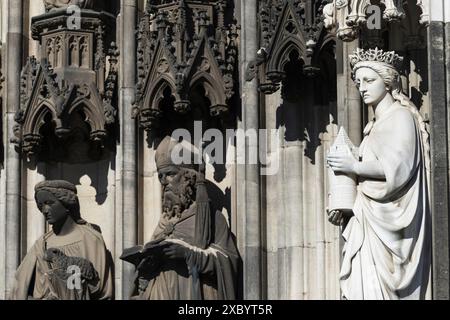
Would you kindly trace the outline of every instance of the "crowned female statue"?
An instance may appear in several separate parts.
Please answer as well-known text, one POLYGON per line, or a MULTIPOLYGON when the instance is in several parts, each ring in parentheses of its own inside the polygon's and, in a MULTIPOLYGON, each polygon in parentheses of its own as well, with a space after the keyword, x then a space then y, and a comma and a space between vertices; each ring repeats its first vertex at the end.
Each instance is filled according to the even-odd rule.
POLYGON ((429 190, 429 148, 428 135, 423 118, 417 109, 407 96, 402 93, 399 69, 402 58, 393 52, 385 52, 376 48, 367 50, 358 49, 350 58, 353 79, 365 103, 374 110, 374 117, 364 129, 364 137, 359 149, 359 160, 350 153, 331 153, 326 160, 333 171, 350 175, 356 175, 358 184, 355 201, 352 210, 332 210, 329 214, 329 221, 342 226, 342 234, 345 241, 340 277, 343 299, 430 299, 429 283, 431 258, 429 190))
POLYGON ((81 218, 76 186, 71 183, 60 179, 40 182, 35 187, 35 198, 38 208, 44 215, 47 222, 51 225, 51 229, 38 239, 26 255, 15 274, 15 282, 10 299, 23 300, 27 299, 50 300, 86 300, 109 299, 113 298, 112 260, 105 246, 102 236, 98 227, 90 224, 81 218))

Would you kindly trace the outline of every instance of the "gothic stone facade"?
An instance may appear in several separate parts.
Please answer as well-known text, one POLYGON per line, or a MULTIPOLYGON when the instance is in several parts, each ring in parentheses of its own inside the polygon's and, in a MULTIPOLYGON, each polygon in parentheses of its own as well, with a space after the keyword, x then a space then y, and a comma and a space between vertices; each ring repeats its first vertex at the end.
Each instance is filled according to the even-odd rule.
POLYGON ((431 134, 433 235, 433 299, 449 299, 448 255, 449 175, 449 121, 447 109, 450 95, 450 4, 445 0, 377 1, 382 14, 380 29, 367 28, 369 0, 154 0, 82 1, 76 21, 64 1, 4 0, 0 8, 0 107, 2 113, 0 159, 0 299, 8 296, 15 270, 24 255, 38 237, 48 228, 34 201, 34 184, 47 179, 65 179, 77 185, 83 218, 100 226, 108 249, 114 258, 116 298, 127 297, 133 270, 119 259, 123 248, 148 241, 161 213, 161 191, 154 160, 155 149, 161 138, 181 127, 193 132, 194 121, 201 121, 203 129, 274 129, 280 138, 276 148, 255 146, 244 140, 245 153, 260 152, 279 156, 280 168, 274 175, 261 175, 262 164, 235 164, 238 141, 230 141, 224 148, 228 160, 224 165, 208 165, 209 194, 216 209, 221 210, 231 227, 242 259, 240 271, 240 297, 250 299, 339 299, 340 236, 338 228, 328 223, 326 215, 327 187, 325 156, 340 126, 344 126, 355 145, 361 141, 362 130, 369 117, 349 76, 348 54, 358 47, 377 47, 396 51, 407 58, 402 71, 404 88, 427 120, 431 134))

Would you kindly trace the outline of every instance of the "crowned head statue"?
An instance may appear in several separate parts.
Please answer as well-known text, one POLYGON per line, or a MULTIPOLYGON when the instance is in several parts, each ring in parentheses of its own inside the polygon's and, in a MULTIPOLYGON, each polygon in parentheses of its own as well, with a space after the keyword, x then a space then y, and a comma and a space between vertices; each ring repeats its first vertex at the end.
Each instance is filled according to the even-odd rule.
MULTIPOLYGON (((392 102, 398 102, 404 107, 408 108, 414 115, 418 122, 426 149, 429 150, 428 135, 424 119, 417 108, 409 98, 402 91, 402 86, 400 70, 404 59, 393 51, 384 51, 378 48, 365 50, 357 48, 355 52, 349 56, 352 73, 352 77, 360 93, 365 104, 375 107, 384 99, 392 100, 392 102)), ((426 160, 428 168, 429 159, 426 160)))
POLYGON ((401 89, 401 80, 399 70, 404 59, 392 51, 385 52, 379 48, 365 50, 358 48, 353 54, 349 56, 352 70, 352 77, 361 93, 364 102, 368 105, 376 105, 387 94, 391 95, 396 100, 401 100, 407 97, 402 94, 401 89))

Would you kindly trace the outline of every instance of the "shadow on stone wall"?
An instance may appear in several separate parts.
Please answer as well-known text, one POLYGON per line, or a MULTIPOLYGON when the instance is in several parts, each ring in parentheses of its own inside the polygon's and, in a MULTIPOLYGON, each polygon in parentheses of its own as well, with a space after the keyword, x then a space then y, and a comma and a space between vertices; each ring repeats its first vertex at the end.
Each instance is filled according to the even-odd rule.
POLYGON ((71 133, 63 139, 56 137, 55 133, 54 125, 50 118, 50 114, 46 116, 46 122, 41 128, 40 133, 42 136, 42 146, 39 152, 30 159, 27 160, 26 165, 29 170, 36 170, 48 179, 64 179, 76 185, 81 185, 84 176, 87 176, 89 181, 84 180, 87 187, 91 187, 95 189, 95 200, 98 205, 102 205, 106 200, 108 193, 108 171, 115 171, 115 144, 113 140, 113 133, 102 146, 91 140, 89 135, 90 129, 88 124, 83 119, 86 117, 81 112, 77 113, 73 113, 71 120, 71 133), (38 165, 40 163, 46 165, 38 165))
POLYGON ((320 72, 312 78, 304 75, 303 68, 303 61, 299 58, 299 54, 294 49, 290 54, 289 61, 285 67, 286 77, 282 83, 281 94, 283 101, 276 111, 276 128, 285 127, 285 141, 290 142, 297 141, 306 142, 306 146, 304 155, 309 158, 312 164, 316 162, 315 155, 316 149, 321 145, 320 134, 327 131, 326 129, 330 122, 330 115, 337 120, 336 99, 336 64, 334 56, 334 43, 329 43, 326 47, 322 49, 320 60, 320 72))

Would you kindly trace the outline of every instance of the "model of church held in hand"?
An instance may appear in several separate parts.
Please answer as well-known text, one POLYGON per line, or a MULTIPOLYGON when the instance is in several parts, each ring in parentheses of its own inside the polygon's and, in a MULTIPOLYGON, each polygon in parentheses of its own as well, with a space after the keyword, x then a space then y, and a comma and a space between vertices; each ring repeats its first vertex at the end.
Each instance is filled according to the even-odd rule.
POLYGON ((447 0, 368 1, 362 0, 47 0, 3 0, 0 9, 0 215, 0 299, 60 300, 257 299, 450 299, 449 262, 449 141, 447 72, 445 27, 450 20, 447 0), (192 162, 176 162, 174 150, 183 151, 192 162))

